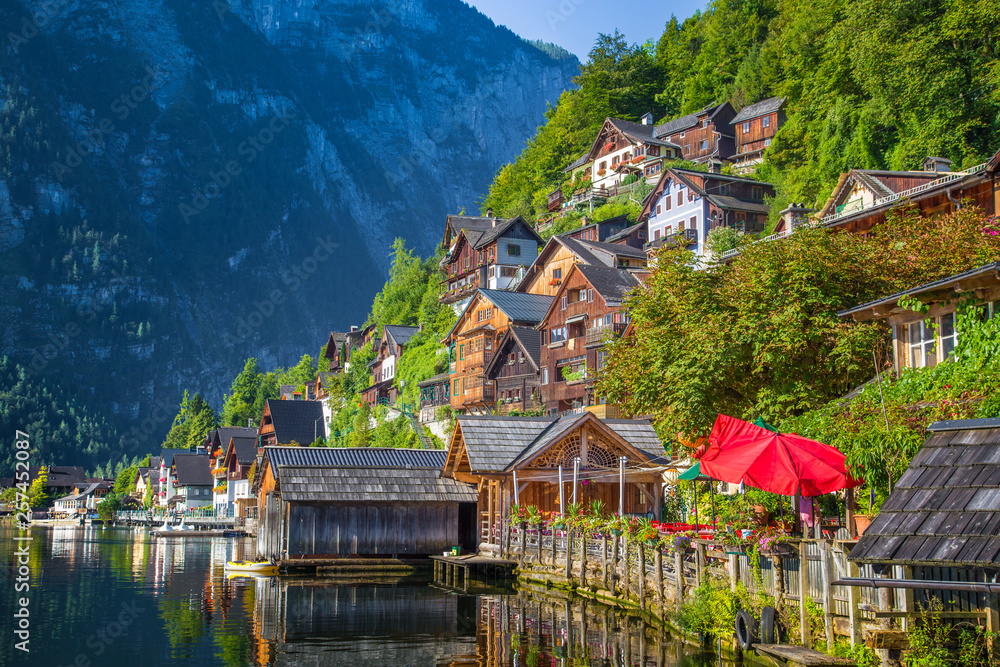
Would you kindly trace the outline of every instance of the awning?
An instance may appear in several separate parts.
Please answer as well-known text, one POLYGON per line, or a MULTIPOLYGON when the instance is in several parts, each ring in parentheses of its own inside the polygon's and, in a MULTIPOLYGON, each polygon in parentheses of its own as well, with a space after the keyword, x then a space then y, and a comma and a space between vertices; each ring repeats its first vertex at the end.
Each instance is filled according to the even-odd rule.
POLYGON ((582 321, 586 320, 588 314, 584 313, 584 314, 577 315, 566 319, 565 322, 567 324, 571 324, 582 321))

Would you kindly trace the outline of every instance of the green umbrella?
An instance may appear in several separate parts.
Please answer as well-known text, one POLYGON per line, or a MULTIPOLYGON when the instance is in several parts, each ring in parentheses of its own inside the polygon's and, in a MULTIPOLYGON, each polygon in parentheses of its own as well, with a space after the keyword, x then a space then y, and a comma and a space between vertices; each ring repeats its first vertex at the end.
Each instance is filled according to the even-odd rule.
POLYGON ((678 480, 692 481, 696 480, 700 475, 700 462, 697 462, 686 471, 678 476, 678 480))
MULTIPOLYGON (((697 513, 697 481, 713 481, 713 478, 701 474, 700 467, 700 462, 697 462, 683 473, 678 476, 678 480, 693 481, 695 488, 694 505, 695 521, 695 525, 698 526, 697 513)), ((714 502, 714 487, 710 486, 710 492, 712 507, 712 523, 714 528, 716 524, 714 502)))

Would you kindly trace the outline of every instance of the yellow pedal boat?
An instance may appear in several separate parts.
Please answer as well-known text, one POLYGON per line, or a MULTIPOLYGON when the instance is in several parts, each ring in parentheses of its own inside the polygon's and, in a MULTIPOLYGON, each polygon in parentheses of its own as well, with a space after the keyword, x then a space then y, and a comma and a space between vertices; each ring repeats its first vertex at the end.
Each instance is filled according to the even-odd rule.
POLYGON ((225 568, 228 573, 232 573, 258 575, 274 575, 278 574, 278 568, 277 564, 271 561, 248 561, 243 560, 239 561, 228 561, 225 568))

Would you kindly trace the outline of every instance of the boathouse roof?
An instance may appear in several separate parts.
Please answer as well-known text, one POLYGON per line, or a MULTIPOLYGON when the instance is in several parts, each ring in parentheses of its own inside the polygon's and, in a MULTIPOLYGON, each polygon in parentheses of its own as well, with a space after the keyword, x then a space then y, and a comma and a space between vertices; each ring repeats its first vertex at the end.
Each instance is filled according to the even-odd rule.
POLYGON ((936 422, 928 427, 929 436, 883 505, 878 515, 852 550, 848 558, 859 562, 1000 568, 1000 418, 936 422))

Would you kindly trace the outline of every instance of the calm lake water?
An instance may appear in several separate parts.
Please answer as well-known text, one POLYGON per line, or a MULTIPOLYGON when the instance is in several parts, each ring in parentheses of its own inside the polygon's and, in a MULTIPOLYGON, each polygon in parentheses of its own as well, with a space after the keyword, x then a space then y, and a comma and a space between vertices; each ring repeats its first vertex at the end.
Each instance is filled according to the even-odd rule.
POLYGON ((244 665, 362 666, 563 667, 583 665, 708 667, 717 661, 648 630, 638 621, 595 604, 532 595, 524 591, 475 596, 455 594, 425 583, 343 582, 312 578, 226 578, 224 562, 250 554, 249 541, 235 538, 150 539, 147 532, 122 528, 34 527, 30 543, 14 540, 24 534, 8 523, 0 525, 0 607, 3 627, 0 642, 0 665, 75 666, 244 665), (21 597, 29 598, 29 654, 16 649, 17 613, 21 597), (17 551, 26 543, 30 590, 19 593, 17 551))

